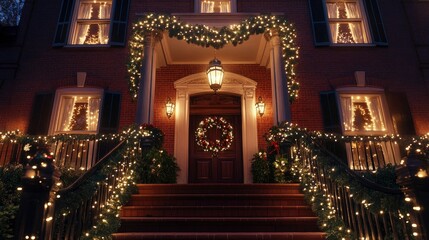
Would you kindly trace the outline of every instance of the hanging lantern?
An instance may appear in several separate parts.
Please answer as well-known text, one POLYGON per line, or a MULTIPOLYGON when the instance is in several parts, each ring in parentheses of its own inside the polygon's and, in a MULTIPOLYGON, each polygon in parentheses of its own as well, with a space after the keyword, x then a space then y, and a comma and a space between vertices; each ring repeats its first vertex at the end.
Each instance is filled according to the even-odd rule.
POLYGON ((223 68, 221 64, 221 61, 216 58, 215 58, 209 62, 209 65, 207 70, 207 74, 210 87, 215 92, 221 88, 223 79, 224 72, 223 68))

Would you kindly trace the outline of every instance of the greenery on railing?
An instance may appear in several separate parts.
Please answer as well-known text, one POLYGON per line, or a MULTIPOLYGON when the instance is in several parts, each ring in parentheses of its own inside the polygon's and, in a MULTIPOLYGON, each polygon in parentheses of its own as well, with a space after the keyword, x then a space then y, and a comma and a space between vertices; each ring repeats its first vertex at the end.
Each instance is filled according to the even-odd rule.
POLYGON ((8 165, 0 168, 0 232, 0 239, 13 239, 14 223, 15 217, 19 209, 20 197, 21 176, 23 175, 23 169, 21 165, 8 165))
POLYGON ((175 158, 164 150, 154 147, 147 152, 147 153, 143 155, 141 160, 138 161, 137 168, 137 173, 139 177, 138 183, 176 183, 179 169, 178 165, 175 158))
MULTIPOLYGON (((372 212, 376 214, 390 213, 395 216, 393 221, 397 221, 395 230, 399 235, 403 237, 407 236, 412 238, 412 234, 403 232, 400 220, 404 218, 408 219, 412 206, 406 201, 403 194, 389 194, 369 188, 346 173, 348 166, 337 161, 323 151, 315 142, 314 140, 327 139, 346 142, 358 139, 364 140, 387 139, 397 141, 402 141, 405 145, 408 143, 407 152, 424 152, 428 153, 428 134, 419 138, 405 139, 398 136, 385 136, 381 137, 365 136, 342 136, 331 134, 325 134, 318 132, 311 132, 288 123, 284 123, 270 129, 265 137, 269 144, 277 149, 284 143, 293 143, 299 145, 294 150, 294 157, 288 160, 293 165, 288 170, 295 176, 299 176, 306 197, 312 205, 320 220, 321 227, 328 235, 328 239, 348 239, 353 238, 351 231, 347 229, 345 224, 336 214, 331 205, 332 203, 326 188, 321 189, 322 184, 312 172, 310 166, 306 165, 302 159, 303 155, 310 156, 322 169, 317 169, 325 174, 338 185, 346 187, 355 201, 361 203, 372 212)), ((360 176, 371 181, 388 188, 399 190, 399 186, 395 182, 396 178, 394 168, 391 166, 374 172, 360 173, 360 176)), ((267 158, 265 152, 261 152, 255 155, 252 165, 252 172, 255 174, 253 179, 262 182, 266 182, 270 178, 263 175, 267 173, 267 167, 265 163, 267 158)), ((408 221, 407 231, 411 228, 411 221, 408 221)), ((274 154, 278 155, 282 150, 275 150, 274 154)), ((385 229, 389 231, 393 229, 385 229)))

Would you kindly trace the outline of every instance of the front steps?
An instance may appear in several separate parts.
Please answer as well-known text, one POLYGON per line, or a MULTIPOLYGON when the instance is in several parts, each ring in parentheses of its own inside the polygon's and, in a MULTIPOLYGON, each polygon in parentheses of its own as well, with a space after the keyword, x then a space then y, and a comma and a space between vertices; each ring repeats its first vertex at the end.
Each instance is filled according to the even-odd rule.
POLYGON ((324 239, 325 234, 320 231, 317 225, 317 218, 312 212, 310 207, 306 204, 297 184, 189 184, 185 185, 171 184, 145 184, 138 185, 139 193, 132 196, 128 205, 123 207, 121 213, 121 227, 118 232, 113 235, 114 239, 122 240, 139 239, 174 239, 187 240, 214 239, 218 240, 229 239, 243 240, 264 239, 295 239, 309 240, 324 239))

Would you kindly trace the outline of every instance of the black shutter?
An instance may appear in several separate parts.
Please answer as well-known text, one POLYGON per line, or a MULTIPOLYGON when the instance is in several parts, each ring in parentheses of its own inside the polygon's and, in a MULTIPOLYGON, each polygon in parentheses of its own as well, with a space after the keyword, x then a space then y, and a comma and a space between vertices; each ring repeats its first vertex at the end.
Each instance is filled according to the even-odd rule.
POLYGON ((322 115, 323 119, 324 127, 325 132, 336 133, 341 133, 341 127, 340 122, 338 105, 335 91, 329 91, 325 92, 321 92, 320 95, 322 111, 322 115))
POLYGON ((121 97, 119 93, 105 92, 104 94, 101 112, 100 121, 100 125, 99 132, 102 133, 116 133, 118 130, 119 125, 120 107, 120 103, 121 97))
POLYGON ((378 5, 377 0, 364 0, 364 2, 367 14, 369 24, 372 35, 372 39, 373 43, 374 43, 381 46, 387 46, 387 40, 386 36, 381 17, 380 11, 378 5))
POLYGON ((392 120, 395 133, 403 135, 414 135, 416 134, 411 113, 408 102, 406 94, 402 92, 386 92, 386 99, 388 104, 389 110, 392 120))
POLYGON ((63 0, 60 14, 59 19, 57 24, 57 28, 53 45, 56 46, 63 46, 67 44, 67 42, 69 31, 72 16, 74 4, 74 0, 63 0))
POLYGON ((47 135, 48 133, 50 122, 53 105, 54 93, 40 93, 35 96, 30 120, 28 129, 27 133, 31 135, 47 135))
POLYGON ((130 0, 116 0, 115 3, 113 10, 113 18, 111 23, 110 44, 110 45, 115 46, 124 46, 126 41, 126 37, 127 25, 128 16, 129 4, 130 0))
POLYGON ((327 20, 325 13, 324 1, 322 0, 309 0, 309 4, 310 8, 311 16, 313 31, 314 42, 316 46, 326 46, 330 45, 327 20))

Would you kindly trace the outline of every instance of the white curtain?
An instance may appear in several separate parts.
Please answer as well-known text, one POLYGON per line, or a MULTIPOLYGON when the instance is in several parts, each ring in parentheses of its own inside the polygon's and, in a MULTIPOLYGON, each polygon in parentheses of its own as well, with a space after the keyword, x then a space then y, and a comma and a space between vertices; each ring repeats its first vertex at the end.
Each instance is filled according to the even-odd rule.
POLYGON ((364 43, 363 34, 360 22, 351 22, 353 23, 349 23, 349 28, 350 28, 353 39, 355 42, 356 43, 364 43))
POLYGON ((353 122, 353 109, 351 97, 341 97, 341 107, 342 111, 343 123, 345 131, 350 131, 352 130, 353 122))
POLYGON ((230 7, 230 3, 229 1, 227 2, 222 2, 218 3, 220 4, 220 12, 223 13, 227 13, 231 12, 230 7))
POLYGON ((99 43, 102 44, 107 44, 109 39, 109 31, 110 25, 108 24, 98 24, 99 29, 98 33, 99 43))
POLYGON ((328 18, 338 18, 339 16, 338 11, 338 7, 336 3, 329 3, 325 4, 327 5, 328 18))
POLYGON ((57 131, 69 131, 69 128, 70 122, 73 112, 75 101, 75 99, 71 97, 65 97, 63 98, 62 98, 60 107, 59 120, 57 128, 57 131))
POLYGON ((86 24, 77 24, 76 29, 76 33, 74 41, 73 39, 73 44, 84 44, 84 42, 88 34, 88 32, 90 25, 86 24))
POLYGON ((345 8, 347 16, 347 18, 360 18, 360 12, 358 7, 356 3, 345 3, 345 8))
POLYGON ((332 38, 333 43, 337 43, 338 41, 338 32, 339 24, 337 23, 330 23, 331 36, 332 38))
POLYGON ((110 19, 111 9, 111 5, 109 4, 100 4, 99 13, 99 14, 98 18, 101 19, 110 19))
POLYGON ((373 129, 371 130, 378 131, 384 131, 385 129, 384 119, 383 115, 383 111, 381 107, 381 104, 380 99, 378 96, 375 96, 371 97, 367 97, 370 99, 368 100, 369 106, 369 111, 370 111, 373 118, 373 129))
POLYGON ((99 112, 101 100, 100 98, 88 98, 88 110, 89 116, 87 116, 87 120, 88 128, 89 131, 97 131, 99 115, 99 112))
POLYGON ((93 7, 91 3, 81 3, 79 8, 78 15, 78 19, 91 19, 91 15, 92 13, 93 7))
POLYGON ((205 1, 201 1, 201 12, 204 13, 213 13, 214 11, 214 3, 215 5, 214 1, 209 1, 203 0, 205 1))

